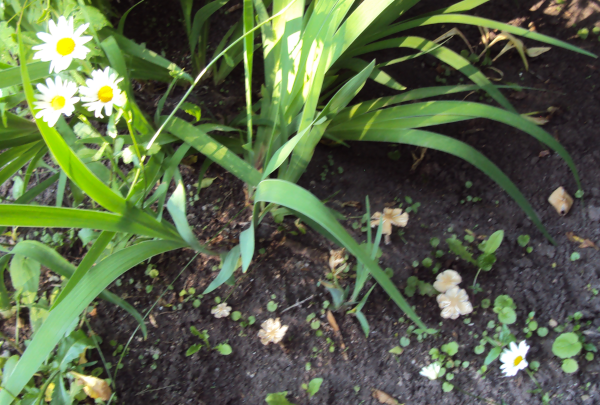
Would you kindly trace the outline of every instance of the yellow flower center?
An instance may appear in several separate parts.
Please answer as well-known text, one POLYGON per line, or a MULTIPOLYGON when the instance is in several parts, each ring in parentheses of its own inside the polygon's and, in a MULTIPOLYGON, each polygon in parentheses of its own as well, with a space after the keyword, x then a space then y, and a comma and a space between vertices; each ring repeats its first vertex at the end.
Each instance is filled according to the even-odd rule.
POLYGON ((109 86, 103 86, 98 92, 98 97, 101 102, 106 103, 110 102, 113 98, 113 89, 109 86))
POLYGON ((63 56, 66 56, 72 53, 75 47, 75 43, 73 39, 69 38, 61 38, 57 43, 56 49, 59 54, 63 56))
POLYGON ((523 359, 523 357, 521 356, 519 356, 515 358, 514 362, 514 366, 518 366, 521 362, 523 359))
POLYGON ((62 109, 65 105, 66 101, 64 97, 62 96, 55 96, 51 101, 51 106, 54 110, 58 110, 62 109))

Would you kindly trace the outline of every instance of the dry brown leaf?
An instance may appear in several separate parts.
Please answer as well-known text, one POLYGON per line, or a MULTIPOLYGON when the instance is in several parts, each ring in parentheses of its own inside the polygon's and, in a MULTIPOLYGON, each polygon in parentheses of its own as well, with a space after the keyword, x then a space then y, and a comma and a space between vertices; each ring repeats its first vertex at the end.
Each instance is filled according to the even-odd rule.
POLYGON ((90 398, 95 399, 99 398, 104 401, 109 400, 112 394, 112 390, 106 381, 102 379, 96 377, 83 375, 72 371, 71 374, 75 377, 78 384, 83 385, 83 390, 90 398))
POLYGON ((585 239, 580 237, 576 235, 572 232, 567 232, 566 235, 569 241, 576 243, 580 243, 579 248, 586 248, 591 247, 597 250, 599 250, 599 248, 589 239, 585 239))
POLYGON ((542 126, 548 123, 549 121, 547 118, 543 117, 535 117, 523 114, 521 116, 526 119, 530 121, 539 126, 542 126))
POLYGON ((349 201, 341 203, 341 206, 344 207, 349 206, 355 208, 360 208, 361 204, 360 202, 356 201, 349 201))
POLYGON ((332 328, 336 333, 339 332, 339 327, 331 311, 329 309, 327 312, 327 319, 332 328))
POLYGON ((149 320, 152 326, 156 328, 158 328, 158 326, 155 318, 153 314, 150 314, 149 316, 149 320))
POLYGON ((381 404, 392 405, 404 405, 402 404, 401 404, 395 399, 386 393, 380 390, 374 389, 372 394, 373 398, 377 399, 381 404))
POLYGON ((544 150, 540 152, 538 156, 540 158, 542 158, 550 155, 550 151, 548 150, 544 150))
POLYGON ((343 338, 336 320, 335 319, 332 312, 329 309, 327 312, 327 318, 329 323, 333 330, 336 337, 340 342, 340 346, 342 350, 341 352, 344 359, 344 360, 348 361, 349 359, 348 355, 345 349, 346 349, 345 342, 344 344, 343 338))

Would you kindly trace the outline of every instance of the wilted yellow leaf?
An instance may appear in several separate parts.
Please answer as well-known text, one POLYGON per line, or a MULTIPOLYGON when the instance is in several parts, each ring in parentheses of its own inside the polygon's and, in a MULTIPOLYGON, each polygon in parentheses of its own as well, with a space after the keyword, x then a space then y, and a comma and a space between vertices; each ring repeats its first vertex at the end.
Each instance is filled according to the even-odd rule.
POLYGON ((46 389, 45 392, 44 400, 47 402, 51 402, 52 401, 52 397, 55 386, 55 382, 54 384, 53 382, 49 384, 46 389))
POLYGON ((404 405, 402 404, 401 404, 395 399, 386 393, 380 390, 374 389, 373 390, 373 395, 372 393, 373 398, 377 399, 380 403, 388 405, 404 405))
POLYGON ((526 52, 529 57, 536 57, 550 50, 552 48, 550 47, 536 47, 532 48, 526 48, 526 52))
POLYGON ((96 377, 83 375, 75 372, 70 373, 75 377, 78 384, 83 385, 83 390, 90 398, 95 399, 99 398, 104 401, 109 400, 112 394, 112 390, 106 381, 102 379, 96 377))

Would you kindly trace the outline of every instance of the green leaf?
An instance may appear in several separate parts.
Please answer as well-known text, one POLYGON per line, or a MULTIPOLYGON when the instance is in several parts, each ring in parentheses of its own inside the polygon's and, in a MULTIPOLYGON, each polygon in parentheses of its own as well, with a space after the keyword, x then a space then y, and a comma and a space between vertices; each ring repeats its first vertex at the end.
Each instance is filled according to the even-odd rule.
POLYGON ((213 291, 224 283, 231 278, 234 272, 237 268, 239 264, 240 252, 240 245, 237 245, 229 251, 225 257, 223 261, 223 265, 219 273, 216 278, 212 281, 202 294, 205 295, 213 291))
POLYGON ((35 260, 19 254, 15 254, 10 265, 9 270, 13 287, 18 293, 30 292, 37 293, 39 286, 39 280, 41 272, 41 266, 39 262, 35 260))
POLYGON ((396 346, 390 350, 389 349, 389 353, 393 354, 398 355, 402 354, 404 350, 400 347, 398 346, 396 346))
POLYGON ((64 380, 64 375, 59 372, 54 380, 54 388, 52 392, 52 399, 49 405, 71 405, 73 401, 68 392, 66 388, 64 380))
POLYGON ((321 386, 323 382, 323 378, 314 378, 309 382, 307 391, 310 397, 312 397, 319 391, 321 386))
POLYGON ((198 122, 199 122, 201 118, 201 108, 195 104, 187 102, 184 102, 181 106, 182 109, 188 114, 194 117, 197 123, 198 122))
POLYGON ((487 366, 490 364, 499 357, 502 351, 502 347, 497 346, 492 348, 486 357, 484 361, 484 365, 487 366))
POLYGON ((273 393, 268 394, 265 400, 269 405, 294 405, 286 399, 288 392, 284 391, 285 392, 273 393))
POLYGON ((579 369, 578 364, 576 360, 569 358, 563 360, 561 368, 566 373, 574 373, 579 369))
POLYGON ((507 325, 508 325, 512 324, 516 322, 516 313, 512 308, 506 307, 499 312, 498 313, 498 317, 499 321, 507 325))
POLYGON ((566 332, 568 333, 563 333, 556 338, 553 344, 552 348, 552 352, 558 357, 564 359, 569 358, 575 356, 581 352, 582 345, 578 337, 575 333, 571 332, 566 332))
POLYGON ((199 351, 203 346, 202 342, 197 344, 194 344, 189 347, 186 352, 185 355, 189 357, 199 351))
POLYGON ((503 240, 504 236, 504 230, 500 230, 495 232, 490 236, 486 242, 484 252, 486 254, 494 254, 500 246, 503 240))
MULTIPOLYGON (((480 255, 477 259, 477 266, 483 270, 486 271, 490 271, 495 263, 496 262, 496 258, 495 254, 491 253, 489 254, 484 254, 480 255)), ((486 246, 487 248, 487 243, 486 246)))
MULTIPOLYGON (((206 156, 243 181, 253 186, 257 185, 261 178, 261 174, 250 165, 214 139, 198 128, 178 118, 173 117, 165 126, 165 130, 187 143, 206 156)), ((166 117, 162 117, 161 122, 165 122, 166 117)))
POLYGON ((458 352, 459 346, 457 342, 452 341, 448 343, 441 346, 441 351, 446 353, 450 356, 453 356, 458 352))
POLYGON ((466 249, 460 240, 452 238, 448 238, 446 241, 448 245, 450 250, 455 254, 461 258, 477 266, 477 262, 473 259, 473 255, 466 249))
POLYGON ((216 345, 214 349, 216 350, 222 355, 226 356, 231 354, 232 353, 232 349, 230 345, 225 343, 221 343, 221 344, 216 345))
POLYGON ((524 247, 528 244, 530 240, 530 236, 528 235, 519 235, 517 239, 519 246, 524 247))
POLYGON ((73 332, 67 337, 60 341, 56 354, 55 361, 58 362, 60 370, 64 373, 67 369, 72 361, 79 358, 80 356, 86 349, 94 346, 93 341, 85 335, 85 333, 80 329, 73 332))

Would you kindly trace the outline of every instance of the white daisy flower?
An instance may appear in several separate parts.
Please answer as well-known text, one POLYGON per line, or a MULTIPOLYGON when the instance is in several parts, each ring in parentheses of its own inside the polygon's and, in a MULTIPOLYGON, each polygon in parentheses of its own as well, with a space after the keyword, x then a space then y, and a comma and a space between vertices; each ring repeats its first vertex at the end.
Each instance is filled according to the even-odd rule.
POLYGON ((108 66, 104 71, 100 70, 96 70, 92 72, 92 78, 86 80, 87 87, 84 86, 80 87, 81 98, 84 106, 91 112, 95 112, 95 117, 99 118, 103 118, 102 111, 103 107, 108 116, 112 115, 113 105, 121 107, 126 103, 125 94, 119 88, 117 84, 123 80, 115 73, 110 73, 108 66))
POLYGON ((60 77, 56 77, 54 82, 49 78, 46 79, 46 86, 38 83, 37 88, 41 94, 34 95, 39 101, 34 102, 34 107, 40 110, 34 117, 38 119, 43 119, 50 127, 54 126, 62 114, 70 116, 75 109, 74 104, 79 102, 80 98, 73 95, 77 92, 77 87, 76 83, 69 81, 63 82, 60 77))
POLYGON ((530 347, 526 342, 527 341, 522 341, 518 346, 513 342, 510 343, 510 349, 506 348, 502 353, 500 359, 502 363, 501 369, 507 377, 515 376, 519 371, 524 369, 528 366, 528 362, 525 359, 527 353, 530 347))
POLYGON ((48 26, 50 33, 40 32, 36 35, 45 43, 31 48, 37 51, 32 58, 41 60, 45 62, 51 61, 50 72, 59 72, 68 69, 71 63, 74 58, 85 60, 87 53, 91 51, 83 45, 91 40, 92 36, 81 36, 90 24, 83 24, 74 31, 73 16, 67 20, 64 16, 60 16, 57 23, 50 19, 48 26))
POLYGON ((267 345, 272 342, 273 343, 279 343, 283 338, 288 329, 289 326, 281 325, 280 318, 274 319, 269 319, 262 323, 261 326, 262 329, 258 332, 258 337, 260 338, 262 345, 267 345))
POLYGON ((230 314, 232 307, 228 306, 227 303, 221 303, 211 309, 211 313, 216 317, 214 318, 219 318, 228 317, 230 314))
POLYGON ((430 379, 430 380, 434 380, 438 378, 440 376, 441 366, 440 364, 436 362, 422 368, 421 372, 420 370, 420 375, 421 375, 430 379))

